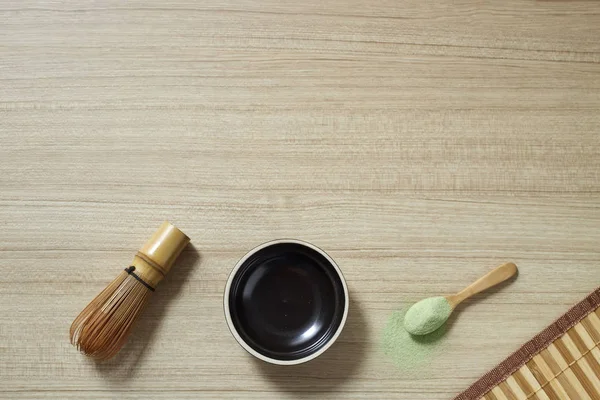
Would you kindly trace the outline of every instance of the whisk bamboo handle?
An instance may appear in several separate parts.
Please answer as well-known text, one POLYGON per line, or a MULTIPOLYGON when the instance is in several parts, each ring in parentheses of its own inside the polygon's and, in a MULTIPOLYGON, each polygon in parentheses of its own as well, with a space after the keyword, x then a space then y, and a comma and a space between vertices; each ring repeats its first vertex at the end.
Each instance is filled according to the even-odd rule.
POLYGON ((137 257, 141 258, 152 267, 158 270, 164 276, 169 272, 174 262, 181 252, 190 241, 189 237, 166 220, 137 253, 137 257))
POLYGON ((151 286, 154 289, 170 270, 175 260, 190 240, 184 233, 168 222, 166 220, 160 227, 137 253, 132 263, 135 268, 135 274, 151 286))

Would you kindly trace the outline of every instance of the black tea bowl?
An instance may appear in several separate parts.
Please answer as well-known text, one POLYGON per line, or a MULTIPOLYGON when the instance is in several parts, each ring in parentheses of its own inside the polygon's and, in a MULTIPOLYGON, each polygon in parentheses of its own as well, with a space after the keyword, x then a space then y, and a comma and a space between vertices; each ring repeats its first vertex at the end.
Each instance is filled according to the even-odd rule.
POLYGON ((349 297, 347 286, 340 269, 326 253, 312 244, 298 240, 286 239, 265 243, 250 251, 236 264, 227 281, 224 296, 224 309, 228 326, 235 339, 247 352, 263 361, 280 365, 295 365, 312 360, 327 350, 340 335, 348 315, 349 297))

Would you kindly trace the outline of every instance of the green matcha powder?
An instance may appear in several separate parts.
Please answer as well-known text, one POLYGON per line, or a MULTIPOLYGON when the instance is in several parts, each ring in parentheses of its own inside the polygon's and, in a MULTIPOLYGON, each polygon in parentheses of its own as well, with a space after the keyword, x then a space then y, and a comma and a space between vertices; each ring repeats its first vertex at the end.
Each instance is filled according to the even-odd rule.
POLYGON ((410 334, 405 328, 405 317, 407 313, 407 309, 394 311, 390 317, 383 331, 382 338, 382 347, 383 353, 391 359, 401 370, 406 371, 417 369, 421 366, 426 366, 440 348, 441 340, 446 331, 446 326, 442 323, 441 327, 430 334, 418 336, 410 334))

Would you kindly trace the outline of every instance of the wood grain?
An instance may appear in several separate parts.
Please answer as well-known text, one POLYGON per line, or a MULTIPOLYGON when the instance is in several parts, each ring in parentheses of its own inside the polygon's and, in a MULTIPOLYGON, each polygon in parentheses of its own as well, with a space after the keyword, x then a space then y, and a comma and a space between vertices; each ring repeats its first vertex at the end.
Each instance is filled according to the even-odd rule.
POLYGON ((598 286, 600 273, 600 1, 521 1, 322 0, 128 1, 6 1, 0 3, 0 228, 0 398, 241 399, 449 399, 598 286), (259 243, 285 236, 307 240, 325 249, 343 269, 352 297, 350 320, 339 342, 315 363, 295 368, 273 368, 254 362, 231 338, 222 315, 222 290, 229 271, 244 253, 259 243), (116 360, 98 365, 80 356, 68 343, 68 328, 73 318, 127 263, 152 230, 167 218, 191 236, 193 245, 157 291, 130 342, 116 360), (379 334, 391 312, 425 296, 454 293, 495 265, 513 260, 521 269, 518 280, 466 303, 454 319, 442 353, 423 370, 400 371, 379 353, 379 334))

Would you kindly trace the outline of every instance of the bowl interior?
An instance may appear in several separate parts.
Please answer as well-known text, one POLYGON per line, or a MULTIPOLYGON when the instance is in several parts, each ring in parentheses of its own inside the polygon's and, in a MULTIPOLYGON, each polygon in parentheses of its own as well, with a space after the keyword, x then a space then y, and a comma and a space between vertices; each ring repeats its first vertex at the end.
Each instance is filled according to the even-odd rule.
POLYGON ((336 333, 343 319, 345 304, 344 286, 336 269, 325 256, 312 248, 296 243, 277 243, 261 249, 247 258, 232 278, 228 301, 230 314, 233 325, 240 337, 255 351, 267 357, 277 360, 296 360, 310 356, 326 345, 336 333))

